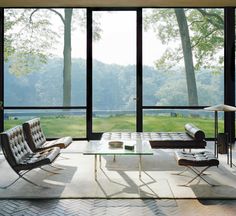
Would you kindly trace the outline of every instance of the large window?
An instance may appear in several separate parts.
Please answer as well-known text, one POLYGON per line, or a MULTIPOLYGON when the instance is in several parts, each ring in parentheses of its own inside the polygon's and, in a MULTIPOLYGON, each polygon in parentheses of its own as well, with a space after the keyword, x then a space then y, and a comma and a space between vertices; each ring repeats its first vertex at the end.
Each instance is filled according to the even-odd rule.
POLYGON ((101 34, 99 40, 93 37, 93 87, 93 132, 114 131, 136 131, 136 122, 135 115, 136 103, 135 99, 136 95, 136 18, 136 11, 93 11, 93 35, 95 35, 97 30, 97 18, 100 18, 100 24, 101 34))
MULTIPOLYGON (((4 90, 4 125, 6 129, 37 116, 41 117, 43 125, 46 129, 46 137, 58 137, 66 135, 70 135, 76 138, 93 138, 94 133, 99 134, 106 131, 183 131, 185 123, 191 122, 206 131, 207 137, 214 137, 214 117, 212 112, 203 111, 204 107, 226 103, 225 90, 227 83, 225 79, 225 64, 224 57, 226 40, 225 36, 225 8, 125 8, 113 9, 53 8, 10 8, 4 10, 4 90)), ((219 114, 220 131, 224 131, 223 114, 219 114)))
POLYGON ((85 9, 5 9, 5 53, 10 54, 5 56, 5 81, 4 98, 5 106, 55 106, 86 105, 86 88, 85 84, 86 78, 86 58, 85 9), (63 100, 63 93, 68 97, 63 100))
POLYGON ((20 123, 17 120, 23 121, 35 116, 40 116, 46 122, 50 122, 61 128, 50 126, 46 133, 50 137, 56 137, 70 134, 76 137, 86 137, 86 133, 85 115, 84 110, 72 112, 69 108, 61 110, 61 107, 82 106, 86 106, 86 9, 57 9, 50 8, 46 9, 4 9, 4 47, 5 51, 4 78, 4 105, 9 108, 14 107, 23 107, 27 109, 13 110, 5 109, 4 122, 5 120, 5 129, 14 124, 20 123), (51 111, 45 110, 40 110, 41 107, 59 107, 51 111), (31 110, 26 107, 38 107, 38 109, 31 110), (64 128, 70 125, 72 131, 64 128), (82 127, 83 132, 79 132, 79 127, 82 127), (82 119, 80 122, 80 114, 83 113, 82 119), (67 121, 72 122, 69 125, 67 121))
POLYGON ((224 9, 187 9, 177 8, 175 9, 143 9, 143 64, 144 82, 143 101, 144 105, 169 106, 196 106, 200 105, 205 106, 218 104, 224 102, 224 65, 223 61, 224 55, 224 9))
MULTIPOLYGON (((154 112, 146 110, 144 113, 144 130, 153 130, 145 123, 150 116, 161 119, 166 116, 164 124, 159 124, 152 128, 159 131, 171 131, 177 129, 173 125, 173 121, 182 122, 196 122, 199 127, 204 128, 205 126, 211 127, 212 118, 209 113, 191 114, 196 112, 190 112, 182 110, 181 106, 209 106, 224 103, 224 64, 223 60, 224 56, 224 10, 215 8, 209 9, 189 9, 178 8, 172 9, 166 9, 143 9, 143 102, 144 106, 167 106, 175 108, 179 107, 180 110, 175 110, 168 114, 163 114, 162 111, 153 113, 154 112), (180 119, 172 118, 177 115, 180 119)), ((212 136, 213 129, 206 128, 208 135, 212 136)), ((184 129, 183 124, 181 130, 184 129)))

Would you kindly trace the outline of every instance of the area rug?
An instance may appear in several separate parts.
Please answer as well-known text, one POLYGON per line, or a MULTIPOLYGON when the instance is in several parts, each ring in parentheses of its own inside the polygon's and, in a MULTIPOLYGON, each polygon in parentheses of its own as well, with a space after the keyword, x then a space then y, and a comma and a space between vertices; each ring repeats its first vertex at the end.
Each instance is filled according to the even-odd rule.
MULTIPOLYGON (((213 199, 218 198, 223 199, 236 198, 236 187, 235 183, 236 177, 235 168, 230 168, 225 162, 223 157, 220 166, 209 169, 206 176, 207 180, 215 184, 215 187, 211 187, 203 181, 196 180, 187 187, 179 186, 189 181, 193 175, 191 172, 187 172, 180 176, 174 174, 182 170, 182 167, 177 166, 174 156, 174 151, 170 150, 155 150, 154 156, 144 156, 142 159, 143 170, 141 179, 139 179, 138 172, 138 157, 134 156, 117 156, 115 163, 112 156, 102 157, 102 164, 98 171, 97 181, 94 177, 94 156, 86 156, 79 152, 67 152, 63 153, 64 158, 58 158, 54 165, 64 169, 59 170, 50 166, 44 167, 50 171, 56 172, 59 174, 52 174, 40 169, 37 169, 27 174, 27 178, 45 187, 36 187, 22 180, 20 180, 12 186, 7 189, 0 189, 0 198, 38 199, 53 198, 167 198, 171 199, 176 198, 206 198, 213 199)), ((12 181, 17 177, 11 169, 3 157, 0 160, 0 166, 1 172, 0 185, 5 185, 12 181)))

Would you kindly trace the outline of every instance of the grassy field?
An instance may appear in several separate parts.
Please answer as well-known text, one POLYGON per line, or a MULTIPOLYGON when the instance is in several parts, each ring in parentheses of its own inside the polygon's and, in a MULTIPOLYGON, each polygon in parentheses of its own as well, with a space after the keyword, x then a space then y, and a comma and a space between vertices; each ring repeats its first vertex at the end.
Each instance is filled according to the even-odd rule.
MULTIPOLYGON (((192 123, 203 130, 206 134, 206 137, 214 137, 214 120, 210 118, 184 117, 157 116, 150 116, 146 115, 148 116, 144 116, 144 131, 160 131, 164 132, 167 131, 171 132, 180 131, 184 131, 184 125, 187 123, 192 123)), ((64 116, 56 117, 41 117, 41 122, 44 132, 47 137, 53 137, 70 136, 80 138, 86 137, 86 121, 85 117, 73 116, 64 116)), ((99 117, 93 118, 93 132, 118 131, 135 131, 135 116, 123 116, 105 117, 99 117)), ((21 124, 28 119, 11 119, 4 121, 5 130, 20 124, 21 124)), ((223 132, 223 120, 219 120, 219 132, 223 132)))

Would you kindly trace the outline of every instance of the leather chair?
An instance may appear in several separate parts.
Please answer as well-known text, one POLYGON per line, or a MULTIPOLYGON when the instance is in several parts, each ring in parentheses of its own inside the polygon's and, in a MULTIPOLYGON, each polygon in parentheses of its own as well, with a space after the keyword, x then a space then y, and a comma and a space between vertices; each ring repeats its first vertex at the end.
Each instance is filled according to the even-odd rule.
POLYGON ((4 189, 12 185, 21 178, 30 183, 36 186, 40 186, 23 176, 30 171, 36 168, 40 168, 45 165, 49 165, 54 162, 57 157, 59 156, 60 152, 60 148, 57 147, 48 149, 40 152, 34 153, 30 148, 27 143, 25 139, 23 130, 22 126, 17 126, 0 134, 2 149, 4 155, 11 168, 16 172, 19 177, 14 181, 8 185, 0 188, 4 189))
POLYGON ((36 152, 51 148, 52 147, 58 147, 61 149, 67 148, 72 142, 72 137, 69 136, 54 140, 50 141, 46 141, 46 138, 41 127, 40 120, 40 118, 35 118, 23 123, 23 128, 25 136, 25 138, 30 147, 33 152, 36 152))

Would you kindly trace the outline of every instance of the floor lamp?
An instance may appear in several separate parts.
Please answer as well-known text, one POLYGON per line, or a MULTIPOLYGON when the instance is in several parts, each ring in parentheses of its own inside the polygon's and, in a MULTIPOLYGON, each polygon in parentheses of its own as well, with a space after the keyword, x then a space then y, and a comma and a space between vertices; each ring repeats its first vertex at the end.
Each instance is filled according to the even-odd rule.
MULTIPOLYGON (((205 108, 203 109, 210 111, 214 111, 215 115, 215 142, 214 153, 217 157, 218 159, 218 139, 217 141, 218 133, 218 111, 229 112, 234 112, 236 111, 236 107, 231 106, 223 104, 218 104, 220 105, 217 105, 205 108)), ((232 168, 232 144, 230 139, 229 145, 230 151, 228 151, 228 145, 227 148, 227 159, 229 154, 230 161, 230 165, 232 168)), ((230 129, 231 131, 231 128, 230 129)))

